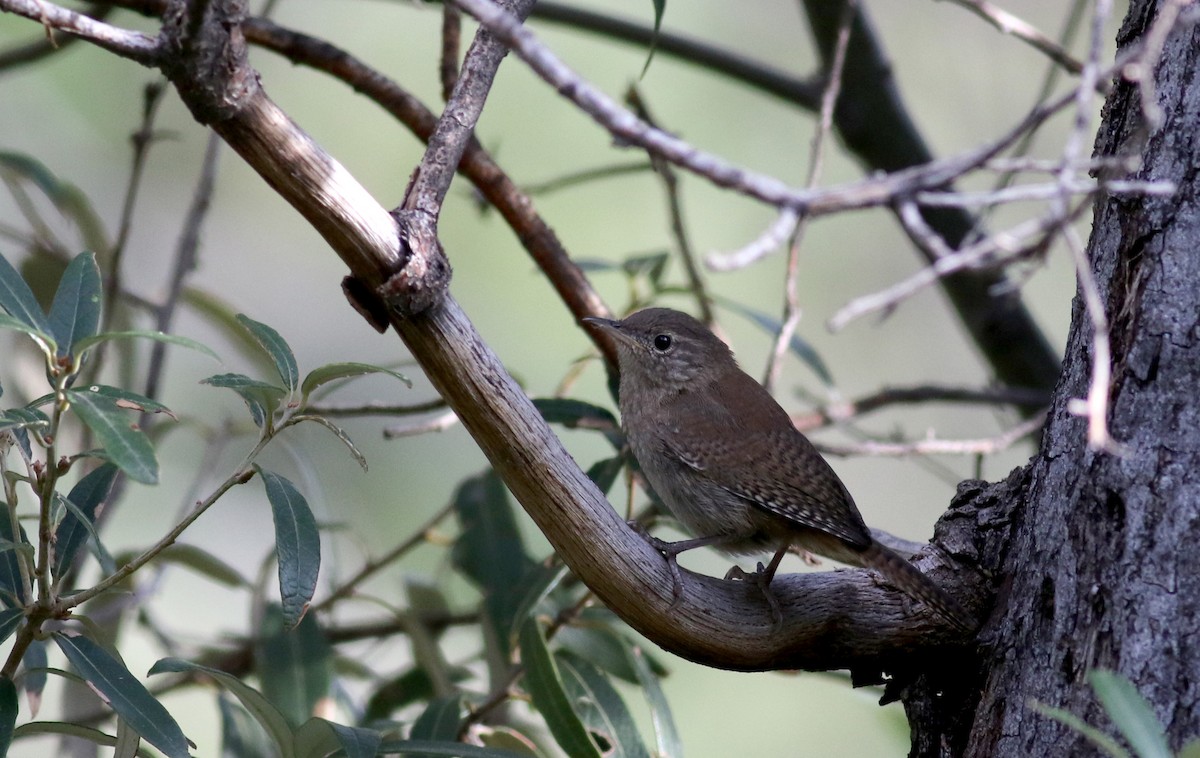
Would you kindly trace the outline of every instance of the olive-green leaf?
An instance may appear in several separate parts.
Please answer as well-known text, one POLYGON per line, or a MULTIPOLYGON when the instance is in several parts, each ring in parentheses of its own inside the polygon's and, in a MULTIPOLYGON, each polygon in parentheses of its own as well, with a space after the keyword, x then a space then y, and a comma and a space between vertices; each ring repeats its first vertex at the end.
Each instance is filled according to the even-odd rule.
POLYGON ((19 322, 37 334, 52 341, 53 331, 34 294, 19 273, 4 256, 0 254, 0 307, 19 322))
POLYGON ((576 711, 591 733, 602 737, 608 745, 607 755, 617 758, 649 758, 649 754, 639 734, 628 707, 608 679, 592 664, 566 652, 555 656, 565 689, 569 695, 576 711))
POLYGON ((22 685, 30 708, 31 716, 36 716, 40 706, 42 693, 48 681, 48 675, 46 669, 48 665, 48 657, 45 643, 34 639, 29 645, 22 659, 22 665, 24 672, 22 685))
MULTIPOLYGON (((378 747, 377 755, 401 754, 407 758, 416 758, 422 756, 433 756, 449 758, 528 758, 528 754, 516 753, 505 749, 482 747, 458 742, 444 741, 409 740, 397 740, 382 742, 378 747)), ((573 754, 570 758, 579 758, 573 754)))
POLYGON ((673 715, 657 674, 642 649, 635 645, 630 645, 629 654, 634 665, 645 697, 650 707, 652 722, 656 738, 656 755, 666 758, 681 758, 683 754, 682 740, 674 721, 673 715))
POLYGON ((198 672, 204 674, 237 698, 279 747, 282 755, 287 756, 293 753, 293 741, 292 730, 285 717, 264 695, 227 672, 193 663, 179 658, 164 658, 156 662, 149 671, 149 676, 164 673, 185 673, 198 672))
POLYGON ((1086 738, 1111 758, 1128 758, 1128 753, 1120 746, 1116 740, 1069 711, 1046 705, 1034 700, 1030 700, 1029 705, 1032 710, 1053 719, 1074 730, 1086 738))
POLYGON ((111 400, 92 392, 80 390, 67 390, 67 395, 75 412, 97 437, 110 460, 135 481, 147 484, 156 484, 158 480, 158 467, 153 448, 148 438, 132 422, 128 413, 116 407, 111 400))
POLYGON ((254 338, 272 359, 281 378, 289 391, 295 390, 299 383, 299 373, 297 363, 293 352, 287 342, 275 329, 263 323, 254 320, 241 313, 236 316, 238 321, 254 338))
POLYGON ((0 680, 0 756, 6 756, 13 739, 15 726, 19 711, 16 688, 12 680, 4 675, 0 680))
MULTIPOLYGON (((789 350, 793 353, 828 387, 833 386, 834 382, 831 372, 815 348, 807 341, 794 332, 789 343, 789 350)), ((722 298, 721 301, 724 306, 736 312, 754 322, 773 336, 779 335, 783 323, 778 319, 754 309, 740 304, 734 301, 722 298)))
POLYGON ((412 384, 411 380, 404 375, 395 371, 371 364, 350 362, 325 364, 313 370, 305 377, 301 386, 302 404, 306 402, 313 391, 324 384, 341 379, 371 374, 382 373, 396 378, 411 388, 412 384))
POLYGON ((298 749, 296 758, 325 758, 329 756, 344 754, 346 758, 374 758, 377 754, 382 738, 378 732, 364 728, 346 726, 318 718, 311 718, 295 732, 295 739, 298 749))
POLYGON ((321 559, 320 537, 315 520, 305 498, 287 478, 255 466, 262 478, 272 510, 275 529, 276 550, 284 627, 294 628, 304 615, 315 591, 321 559))
POLYGON ((202 353, 220 362, 219 358, 215 352, 203 344, 189 338, 157 331, 141 330, 133 330, 129 331, 105 332, 79 340, 74 346, 75 352, 81 352, 100 342, 122 339, 145 339, 188 348, 202 353))
POLYGON ((302 724, 311 716, 318 701, 330 695, 333 675, 333 652, 314 616, 305 616, 295 628, 284 629, 282 615, 278 606, 271 604, 264 614, 255 647, 255 670, 261 683, 263 695, 294 725, 302 724))
POLYGON ((18 177, 29 181, 45 194, 64 218, 70 220, 79 231, 86 246, 97 250, 107 250, 110 246, 104 224, 86 195, 75 185, 59 178, 41 162, 26 154, 3 151, 0 155, 0 175, 18 177))
POLYGON ((80 392, 87 392, 97 397, 103 402, 108 402, 113 409, 125 410, 166 415, 177 420, 175 414, 165 405, 141 394, 115 386, 99 384, 77 389, 80 392))
POLYGON ((19 552, 24 548, 32 549, 23 528, 18 525, 17 530, 19 537, 13 533, 13 527, 7 505, 0 503, 0 540, 16 547, 0 552, 0 602, 11 608, 23 607, 27 601, 25 582, 22 578, 19 552))
POLYGON ((39 428, 48 426, 50 422, 46 414, 36 409, 24 408, 13 408, 0 412, 0 432, 12 429, 19 429, 35 427, 39 428))
POLYGON ((548 648, 539 623, 535 618, 529 618, 522 627, 520 635, 521 659, 525 667, 524 685, 531 695, 534 705, 544 718, 557 743, 566 753, 574 758, 599 758, 601 754, 580 717, 573 707, 554 659, 548 648))
POLYGON ((0 312, 0 329, 9 329, 25 333, 34 338, 44 352, 49 356, 49 350, 54 349, 55 342, 52 336, 45 332, 34 327, 29 326, 19 319, 4 313, 0 312))
POLYGON ((97 510, 105 501, 115 480, 118 469, 113 463, 105 463, 87 474, 73 487, 67 496, 67 500, 74 505, 80 515, 68 509, 55 532, 53 573, 57 577, 61 577, 68 571, 80 549, 90 534, 95 534, 91 526, 95 521, 97 510))
POLYGON ((243 706, 225 693, 220 693, 217 698, 217 702, 221 726, 221 755, 239 758, 276 758, 280 755, 267 734, 243 706))
POLYGON ((204 384, 231 389, 241 397, 249 409, 256 425, 261 428, 274 413, 287 393, 284 388, 237 373, 226 373, 212 376, 200 381, 204 384))
POLYGON ((1113 671, 1105 669, 1094 669, 1088 675, 1089 681, 1109 716, 1139 758, 1171 758, 1172 754, 1162 726, 1150 705, 1127 678, 1113 671))
POLYGON ((157 564, 172 563, 186 567, 226 587, 248 587, 251 583, 235 568, 209 552, 195 545, 184 543, 176 543, 164 549, 156 559, 157 564))
POLYGON ((25 614, 24 609, 18 608, 12 608, 0 611, 0 642, 6 640, 18 627, 25 614))
POLYGON ((59 357, 71 354, 75 344, 79 341, 96 335, 99 328, 102 304, 102 289, 100 272, 94 253, 86 252, 78 255, 70 262, 61 278, 49 312, 49 325, 57 344, 59 357))
POLYGON ((410 739, 439 741, 443 740, 451 741, 457 738, 464 714, 462 694, 440 696, 432 700, 417 719, 410 733, 410 739))
POLYGON ((56 633, 54 639, 60 649, 75 669, 142 738, 171 758, 189 758, 188 742, 179 726, 167 711, 129 671, 124 665, 99 645, 87 638, 56 633))

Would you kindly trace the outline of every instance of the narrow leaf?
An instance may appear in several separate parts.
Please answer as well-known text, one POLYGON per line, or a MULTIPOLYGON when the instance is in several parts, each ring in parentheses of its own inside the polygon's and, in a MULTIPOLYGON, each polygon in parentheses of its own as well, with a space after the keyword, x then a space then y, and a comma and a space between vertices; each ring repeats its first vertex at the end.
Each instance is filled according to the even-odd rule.
POLYGON ((278 754, 273 748, 275 747, 261 725, 257 723, 247 710, 225 693, 221 693, 217 699, 221 725, 221 749, 223 758, 275 758, 278 754))
POLYGON ((12 608, 0 611, 0 642, 6 640, 16 631, 25 615, 24 609, 18 608, 12 608))
POLYGON ((76 352, 81 352, 102 341, 122 339, 146 339, 184 347, 200 352, 220 362, 219 358, 215 352, 206 346, 192 339, 159 331, 151 331, 134 330, 130 331, 104 332, 78 341, 74 347, 76 352))
POLYGON ((282 755, 287 756, 293 753, 293 740, 291 728, 283 714, 262 694, 229 673, 176 658, 164 658, 155 663, 148 673, 152 675, 163 673, 201 673, 210 678, 227 691, 234 695, 263 728, 279 748, 282 755))
POLYGON ((158 414, 164 414, 177 421, 174 413, 165 405, 141 394, 114 386, 97 384, 91 385, 86 388, 78 388, 80 392, 87 392, 98 398, 102 402, 108 402, 114 410, 125 410, 158 414))
POLYGON ((382 739, 380 734, 373 730, 342 725, 318 718, 312 718, 302 725, 295 733, 295 741, 299 748, 297 758, 324 758, 330 756, 344 754, 346 758, 374 758, 378 753, 378 749, 382 739))
POLYGON ((90 532, 94 535, 93 525, 99 509, 108 496, 116 477, 118 469, 114 464, 106 463, 91 471, 74 486, 67 496, 67 500, 74 505, 78 514, 69 509, 59 524, 55 536, 53 573, 57 577, 61 577, 68 571, 90 532))
POLYGON ((9 429, 40 428, 48 427, 50 422, 48 417, 39 410, 27 408, 14 408, 0 412, 0 433, 9 429))
POLYGON ((57 632, 53 639, 76 670, 141 737, 171 758, 189 758, 188 742, 179 726, 167 711, 128 670, 124 665, 96 643, 82 636, 70 637, 57 632))
POLYGON ((623 700, 609 681, 599 670, 586 661, 569 654, 555 655, 566 692, 570 695, 575 709, 593 736, 600 735, 608 744, 605 754, 621 758, 650 758, 636 727, 631 714, 623 700))
MULTIPOLYGON (((831 372, 813 346, 794 332, 789 343, 789 350, 795 354, 827 387, 833 386, 834 382, 831 372)), ((723 305, 754 322, 773 336, 778 335, 782 327, 782 322, 778 319, 730 300, 722 299, 723 305)))
POLYGON ((283 477, 255 466, 262 479, 271 505, 275 529, 276 549, 284 626, 289 629, 295 627, 304 615, 315 591, 321 558, 320 538, 314 517, 305 499, 290 481, 283 477))
POLYGON ((53 331, 34 294, 19 273, 4 256, 0 254, 0 307, 22 324, 52 342, 53 331))
POLYGON ((0 756, 6 756, 13 740, 16 720, 19 714, 19 707, 15 685, 11 679, 5 676, 0 678, 0 756))
POLYGON ((0 328, 5 329, 9 329, 25 333, 34 338, 44 352, 50 358, 49 350, 54 349, 54 339, 47 333, 34 327, 29 326, 22 321, 7 314, 0 312, 0 328))
POLYGON ((31 716, 36 717, 41 704, 41 697, 48 679, 46 668, 48 664, 48 659, 45 643, 34 639, 29 645, 22 659, 23 674, 22 688, 24 689, 29 706, 31 716))
POLYGON ((126 720, 118 717, 117 724, 116 744, 114 746, 113 758, 134 758, 138 755, 141 742, 140 736, 129 725, 126 720))
POLYGON ((13 175, 30 181, 42 191, 64 218, 70 220, 79 230, 86 247, 99 250, 108 250, 110 246, 103 222, 88 198, 76 185, 58 178, 44 164, 28 155, 4 151, 0 153, 0 174, 13 175))
POLYGON ((415 740, 452 741, 457 738, 464 713, 462 694, 454 694, 436 698, 431 701, 415 722, 409 736, 415 740))
POLYGON ((365 457, 343 429, 325 417, 305 414, 293 416, 290 420, 295 423, 306 421, 317 423, 332 432, 346 447, 365 473, 368 469, 368 464, 365 457))
POLYGON ((656 737, 656 755, 666 758, 683 758, 683 746, 681 737, 675 724, 669 703, 661 686, 660 680, 654 671, 642 649, 636 646, 631 646, 630 653, 642 690, 650 707, 652 722, 656 737))
POLYGON ((248 407, 257 426, 261 428, 274 413, 287 393, 284 388, 240 374, 230 373, 208 377, 200 382, 204 384, 231 389, 241 397, 248 407))
POLYGON ((307 615, 295 628, 284 630, 279 606, 270 605, 264 615, 255 650, 255 667, 261 683, 263 695, 294 725, 302 724, 311 717, 318 701, 329 696, 332 684, 332 650, 315 618, 307 615))
POLYGON ((1127 678, 1113 671, 1104 669, 1094 669, 1088 675, 1089 681, 1107 713, 1139 758, 1171 758, 1172 754, 1162 726, 1151 707, 1127 678))
POLYGON ((481 747, 457 742, 440 742, 420 740, 396 740, 383 742, 379 745, 377 754, 382 755, 400 754, 408 758, 415 758, 421 756, 432 756, 450 758, 529 758, 525 755, 502 749, 481 747))
POLYGON ((329 364, 319 367, 310 372, 304 379, 301 387, 302 397, 302 404, 306 403, 312 392, 322 385, 340 379, 370 374, 382 373, 396 378, 411 388, 412 383, 409 378, 395 371, 378 366, 362 363, 347 362, 329 364))
POLYGON ((39 721, 22 724, 14 730, 14 739, 18 739, 46 735, 55 735, 66 736, 88 741, 98 745, 111 747, 116 745, 117 739, 113 736, 94 728, 70 723, 58 722, 39 721))
POLYGON ((1100 730, 1090 725, 1074 714, 1069 711, 1045 705, 1032 699, 1029 704, 1032 710, 1053 719, 1077 732, 1090 741, 1111 758, 1128 758, 1128 753, 1111 737, 1100 730))
POLYGON ((254 320, 241 313, 236 316, 238 321, 254 338, 272 359, 280 376, 288 390, 295 390, 299 383, 299 374, 296 360, 293 352, 288 344, 275 329, 263 323, 254 320))
POLYGON ((25 582, 22 577, 19 552, 24 548, 32 550, 23 528, 18 525, 19 538, 13 534, 12 520, 7 506, 0 502, 0 539, 6 543, 15 545, 15 549, 0 551, 0 602, 11 608, 24 606, 27 601, 25 582))
POLYGON ((158 466, 150 440, 131 423, 127 413, 115 408, 109 400, 87 391, 67 390, 67 395, 77 415, 96 435, 110 460, 134 480, 146 484, 156 484, 158 480, 158 466))
POLYGON ((250 583, 233 567, 214 555, 194 545, 186 543, 176 543, 163 550, 156 559, 157 564, 172 563, 184 566, 222 585, 229 587, 247 587, 250 583))
POLYGON ((520 635, 521 659, 526 668, 524 683, 532 698, 534 705, 542 715, 559 746, 573 758, 600 757, 601 753, 589 734, 583 722, 573 708, 554 659, 548 648, 542 631, 536 619, 530 618, 525 622, 520 635))
POLYGON ((647 58, 644 64, 640 77, 644 77, 654 56, 658 44, 662 19, 665 11, 666 0, 652 0, 655 18, 650 47, 647 58))
POLYGON ((78 255, 69 263, 60 281, 49 312, 49 324, 58 346, 58 356, 65 356, 72 353, 73 346, 80 340, 96 335, 99 329, 102 301, 101 277, 94 253, 86 252, 78 255))

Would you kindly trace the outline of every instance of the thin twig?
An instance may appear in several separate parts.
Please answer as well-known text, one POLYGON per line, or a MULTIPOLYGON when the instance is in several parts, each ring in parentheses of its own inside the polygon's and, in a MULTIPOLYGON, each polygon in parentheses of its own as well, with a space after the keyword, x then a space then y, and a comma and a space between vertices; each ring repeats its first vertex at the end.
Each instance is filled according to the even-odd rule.
POLYGON ((863 417, 869 413, 892 406, 934 402, 953 403, 989 404, 1030 408, 1044 408, 1050 400, 1049 394, 1044 390, 1009 387, 981 388, 952 387, 936 385, 920 385, 912 387, 886 388, 860 398, 831 405, 806 414, 793 414, 792 423, 800 430, 806 432, 863 417))
POLYGON ((443 413, 438 414, 428 419, 386 427, 383 431, 383 438, 388 439, 396 439, 420 435, 427 433, 444 431, 456 425, 459 421, 457 414, 451 409, 443 413))
POLYGON ((447 4, 443 6, 443 16, 439 73, 442 89, 442 97, 444 101, 448 101, 457 82, 459 73, 458 63, 461 40, 461 14, 453 5, 447 4))
POLYGON ((994 437, 969 440, 944 440, 931 437, 913 442, 895 443, 871 441, 849 445, 839 445, 817 444, 818 449, 827 455, 848 456, 901 457, 917 455, 986 455, 1003 451, 1025 437, 1037 432, 1045 422, 1045 411, 994 437))
POLYGON ((1015 37, 1025 42, 1044 54, 1061 67, 1072 74, 1079 74, 1084 66, 1058 43, 1048 37, 1035 27, 1005 10, 995 6, 985 0, 949 0, 953 3, 969 10, 985 20, 1001 32, 1015 37))
POLYGON ((423 414, 443 410, 447 407, 445 402, 441 397, 421 403, 416 403, 409 405, 399 405, 379 403, 369 403, 353 406, 334 406, 308 405, 306 412, 320 416, 331 417, 388 416, 403 416, 423 414))
POLYGON ((49 28, 67 32, 90 42, 117 55, 134 60, 145 65, 154 65, 158 60, 161 50, 159 38, 142 33, 130 31, 107 24, 81 13, 41 0, 0 0, 0 11, 8 11, 43 24, 49 28))

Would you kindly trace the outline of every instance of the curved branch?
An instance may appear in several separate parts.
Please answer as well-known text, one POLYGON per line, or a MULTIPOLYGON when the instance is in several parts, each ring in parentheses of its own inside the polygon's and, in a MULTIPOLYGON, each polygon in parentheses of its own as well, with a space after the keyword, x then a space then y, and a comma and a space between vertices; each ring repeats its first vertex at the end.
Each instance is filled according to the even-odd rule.
POLYGON ((113 53, 148 66, 155 65, 161 52, 159 41, 153 37, 141 33, 123 29, 104 23, 85 14, 74 11, 40 0, 0 0, 0 11, 10 12, 41 23, 46 29, 48 34, 53 30, 59 30, 88 41, 113 53))

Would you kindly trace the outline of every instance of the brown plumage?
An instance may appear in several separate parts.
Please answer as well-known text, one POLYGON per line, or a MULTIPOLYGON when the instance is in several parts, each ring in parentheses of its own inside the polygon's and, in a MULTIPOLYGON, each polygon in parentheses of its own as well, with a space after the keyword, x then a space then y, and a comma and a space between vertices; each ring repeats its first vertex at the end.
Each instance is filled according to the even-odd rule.
MULTIPOLYGON (((898 554, 873 539, 846 487, 808 439, 794 427, 786 412, 760 384, 738 367, 729 348, 700 322, 683 313, 658 307, 636 312, 624 320, 586 319, 615 338, 620 370, 620 410, 629 445, 644 474, 665 505, 696 539, 656 544, 672 564, 678 552, 708 544, 731 554, 775 552, 767 567, 760 566, 759 579, 766 589, 785 551, 792 545, 846 563, 875 569, 908 595, 920 600, 957 627, 971 630, 976 624, 960 605, 898 554)), ((778 603, 768 591, 775 613, 778 603)))

